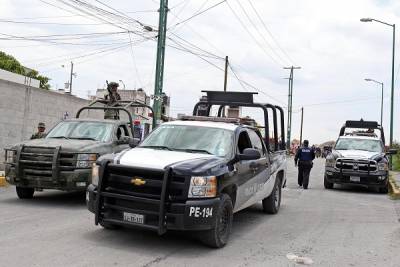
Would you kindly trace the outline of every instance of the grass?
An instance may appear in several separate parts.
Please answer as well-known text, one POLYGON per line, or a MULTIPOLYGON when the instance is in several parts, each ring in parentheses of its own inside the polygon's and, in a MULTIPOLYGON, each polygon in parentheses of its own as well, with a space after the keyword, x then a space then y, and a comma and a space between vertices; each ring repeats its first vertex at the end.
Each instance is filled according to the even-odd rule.
POLYGON ((400 171, 400 154, 398 154, 394 156, 393 159, 393 170, 396 171, 400 171))

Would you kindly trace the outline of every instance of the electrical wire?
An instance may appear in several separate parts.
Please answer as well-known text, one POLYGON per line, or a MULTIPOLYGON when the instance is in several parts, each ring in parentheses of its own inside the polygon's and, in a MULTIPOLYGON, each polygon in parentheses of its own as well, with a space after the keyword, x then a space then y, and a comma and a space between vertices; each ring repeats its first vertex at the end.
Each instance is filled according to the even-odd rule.
POLYGON ((278 41, 269 29, 257 10, 254 6, 251 0, 247 0, 249 3, 252 9, 263 26, 266 31, 270 36, 275 43, 279 49, 287 58, 291 63, 290 65, 296 65, 292 59, 289 55, 282 47, 278 41))
POLYGON ((275 58, 270 55, 260 43, 255 37, 247 28, 247 27, 237 14, 233 9, 229 3, 230 2, 226 2, 227 5, 235 17, 239 22, 242 27, 248 34, 253 40, 260 49, 276 64, 281 67, 284 66, 278 62, 275 58))

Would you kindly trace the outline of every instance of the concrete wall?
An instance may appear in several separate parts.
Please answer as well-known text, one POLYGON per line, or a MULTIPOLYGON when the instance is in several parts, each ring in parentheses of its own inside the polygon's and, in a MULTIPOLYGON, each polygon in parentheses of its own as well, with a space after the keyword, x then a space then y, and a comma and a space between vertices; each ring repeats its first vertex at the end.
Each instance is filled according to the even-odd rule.
MULTIPOLYGON (((4 155, 3 150, 6 147, 29 138, 36 131, 38 122, 44 122, 46 125, 46 131, 50 130, 56 123, 65 118, 66 113, 68 118, 73 118, 80 107, 87 105, 90 101, 66 94, 62 94, 55 91, 50 91, 26 85, 0 79, 0 161, 3 162, 4 155)), ((91 111, 82 113, 82 117, 103 118, 103 111, 91 111)))

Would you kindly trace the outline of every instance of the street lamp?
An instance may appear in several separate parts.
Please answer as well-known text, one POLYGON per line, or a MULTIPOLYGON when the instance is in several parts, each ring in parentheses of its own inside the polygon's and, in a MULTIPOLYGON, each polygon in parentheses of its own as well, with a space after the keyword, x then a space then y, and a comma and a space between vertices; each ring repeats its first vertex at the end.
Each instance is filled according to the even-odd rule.
MULTIPOLYGON (((391 88, 391 104, 390 123, 390 147, 392 147, 393 143, 393 131, 394 111, 394 71, 395 51, 395 24, 390 24, 376 19, 370 18, 361 18, 360 21, 363 22, 371 22, 373 21, 381 23, 392 27, 393 31, 393 35, 392 54, 392 67, 391 88)), ((392 157, 390 157, 390 164, 392 167, 392 157)))
POLYGON ((377 81, 373 79, 366 78, 365 81, 372 82, 376 83, 381 85, 381 113, 380 123, 383 128, 383 123, 382 125, 383 119, 383 104, 384 90, 383 92, 384 87, 384 83, 382 82, 377 81))

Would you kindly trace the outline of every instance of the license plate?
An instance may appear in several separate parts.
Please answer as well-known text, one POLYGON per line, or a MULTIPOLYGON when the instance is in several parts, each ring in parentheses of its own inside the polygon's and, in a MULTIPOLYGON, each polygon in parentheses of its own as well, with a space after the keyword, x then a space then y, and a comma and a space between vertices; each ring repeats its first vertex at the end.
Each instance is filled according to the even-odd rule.
POLYGON ((132 213, 124 212, 123 215, 123 220, 128 222, 140 224, 144 224, 144 215, 132 213))
POLYGON ((352 176, 350 176, 350 181, 353 182, 360 182, 360 177, 352 176))

